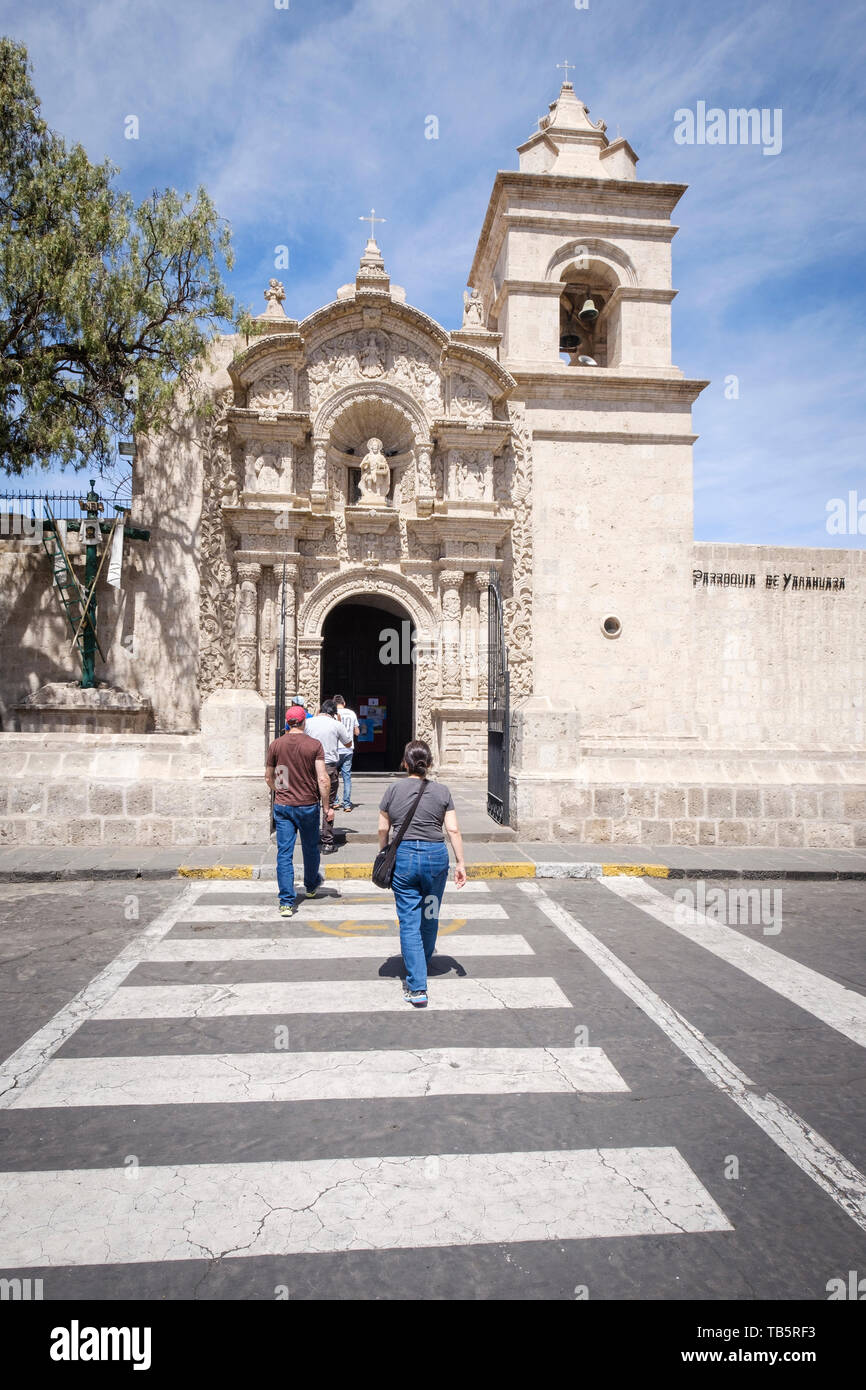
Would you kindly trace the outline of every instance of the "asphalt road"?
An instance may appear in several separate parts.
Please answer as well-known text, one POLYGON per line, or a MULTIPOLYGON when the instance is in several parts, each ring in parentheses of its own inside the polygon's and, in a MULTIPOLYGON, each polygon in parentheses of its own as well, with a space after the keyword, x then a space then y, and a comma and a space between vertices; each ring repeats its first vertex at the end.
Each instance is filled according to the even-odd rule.
POLYGON ((827 1300, 834 1281, 866 1269, 866 1169, 864 896, 859 883, 759 885, 765 898, 732 899, 742 884, 712 883, 698 904, 675 898, 699 886, 639 880, 485 883, 447 892, 426 1012, 402 1003, 390 896, 335 883, 286 923, 276 916, 273 884, 88 883, 0 886, 0 1167, 7 1206, 0 1219, 0 1276, 41 1279, 44 1299, 210 1299, 827 1300))

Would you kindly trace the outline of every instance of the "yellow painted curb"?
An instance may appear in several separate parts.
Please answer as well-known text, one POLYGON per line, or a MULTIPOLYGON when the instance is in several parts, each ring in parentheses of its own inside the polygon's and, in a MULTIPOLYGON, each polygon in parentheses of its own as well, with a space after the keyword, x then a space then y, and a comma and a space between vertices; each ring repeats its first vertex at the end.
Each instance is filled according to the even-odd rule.
POLYGON ((467 878, 471 879, 482 878, 534 878, 536 874, 536 865, 532 862, 508 862, 504 863, 478 863, 466 865, 467 878))
POLYGON ((603 863, 602 868, 602 876, 617 876, 622 875, 648 877, 668 878, 670 873, 669 866, 657 864, 630 864, 603 863))
POLYGON ((218 865, 200 868, 182 866, 177 869, 178 876, 193 879, 213 879, 236 880, 253 878, 253 866, 249 865, 241 866, 227 866, 218 865))
POLYGON ((321 865, 321 871, 326 879, 342 880, 356 878, 370 878, 373 867, 373 862, 365 863, 353 863, 330 865, 321 865))

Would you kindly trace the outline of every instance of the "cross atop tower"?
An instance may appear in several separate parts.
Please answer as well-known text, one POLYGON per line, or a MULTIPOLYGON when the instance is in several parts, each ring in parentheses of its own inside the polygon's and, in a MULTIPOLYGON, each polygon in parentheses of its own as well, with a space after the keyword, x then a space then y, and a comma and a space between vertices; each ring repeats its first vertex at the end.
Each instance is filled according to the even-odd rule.
POLYGON ((367 216, 362 216, 358 219, 364 221, 369 221, 371 225, 370 238, 371 240, 375 240, 375 223, 380 222, 384 223, 386 219, 380 217, 376 217, 374 208, 371 208, 371 213, 367 216))
POLYGON ((557 69, 563 68, 565 71, 564 83, 569 83, 568 72, 570 68, 574 70, 576 65, 572 65, 567 60, 562 63, 556 65, 557 69))

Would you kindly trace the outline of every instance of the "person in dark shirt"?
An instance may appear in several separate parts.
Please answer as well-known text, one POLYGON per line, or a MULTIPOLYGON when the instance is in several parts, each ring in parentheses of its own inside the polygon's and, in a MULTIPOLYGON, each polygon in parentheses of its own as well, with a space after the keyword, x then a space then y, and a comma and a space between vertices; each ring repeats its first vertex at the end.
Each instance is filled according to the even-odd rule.
POLYGON ((442 897, 449 872, 449 856, 443 832, 447 832, 455 854, 455 884, 459 889, 466 883, 466 874, 461 835, 451 793, 445 784, 426 780, 432 765, 432 752, 426 742, 414 740, 406 745, 401 766, 410 774, 406 779, 389 785, 380 803, 379 824, 379 849, 385 849, 392 826, 398 830, 418 796, 420 782, 425 788, 397 851, 392 881, 399 921, 401 950, 406 971, 404 999, 416 1008, 427 1006, 427 965, 435 948, 442 897))
POLYGON ((281 916, 292 917, 297 909, 293 861, 296 838, 300 834, 304 868, 304 883, 307 897, 314 897, 320 884, 319 811, 320 803, 327 821, 333 819, 333 810, 329 809, 330 779, 325 768, 324 750, 320 741, 307 735, 304 730, 307 711, 301 706, 293 704, 286 713, 286 733, 272 742, 266 758, 265 779, 274 796, 274 813, 277 841, 277 875, 281 916))

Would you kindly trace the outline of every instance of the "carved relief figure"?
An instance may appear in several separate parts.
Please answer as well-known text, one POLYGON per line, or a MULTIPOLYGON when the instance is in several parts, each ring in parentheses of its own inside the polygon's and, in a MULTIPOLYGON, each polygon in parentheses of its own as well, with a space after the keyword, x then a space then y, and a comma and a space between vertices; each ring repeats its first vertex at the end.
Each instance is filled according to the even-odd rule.
POLYGON ((359 353, 361 374, 369 379, 381 376, 385 370, 386 348, 379 335, 370 333, 363 339, 359 353))
POLYGON ((255 463, 256 491, 270 493, 280 491, 280 479, 276 467, 277 461, 273 455, 266 454, 257 458, 255 463))
POLYGON ((270 411, 289 410, 293 409, 293 369, 286 364, 272 368, 257 381, 253 385, 250 392, 250 407, 270 411))
POLYGON ((390 468, 382 450, 382 441, 376 438, 372 438, 367 441, 367 453, 361 463, 360 493, 359 506, 385 506, 390 488, 390 468))

